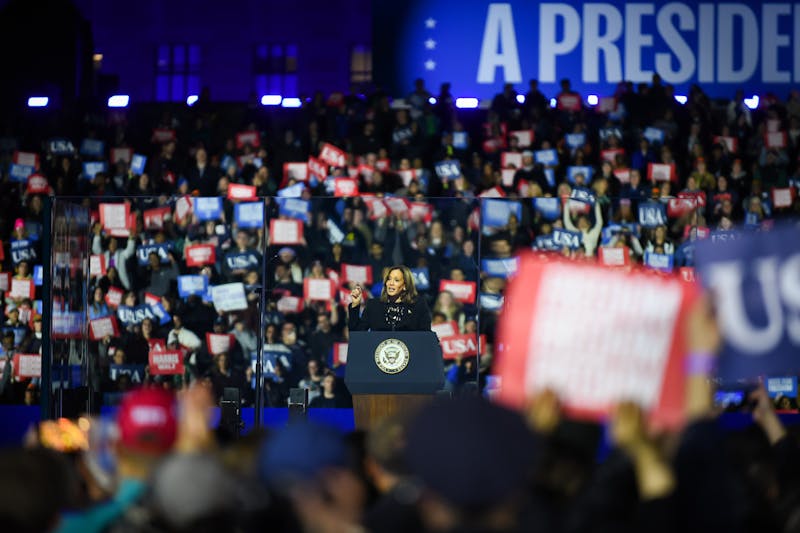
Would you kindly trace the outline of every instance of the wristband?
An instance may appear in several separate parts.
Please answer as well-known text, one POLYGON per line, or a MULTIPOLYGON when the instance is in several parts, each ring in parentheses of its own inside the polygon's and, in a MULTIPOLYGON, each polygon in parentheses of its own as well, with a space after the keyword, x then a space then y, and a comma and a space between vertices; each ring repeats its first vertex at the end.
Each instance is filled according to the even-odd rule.
POLYGON ((712 374, 715 372, 717 364, 717 358, 713 353, 693 352, 686 357, 686 374, 689 376, 707 376, 712 374))

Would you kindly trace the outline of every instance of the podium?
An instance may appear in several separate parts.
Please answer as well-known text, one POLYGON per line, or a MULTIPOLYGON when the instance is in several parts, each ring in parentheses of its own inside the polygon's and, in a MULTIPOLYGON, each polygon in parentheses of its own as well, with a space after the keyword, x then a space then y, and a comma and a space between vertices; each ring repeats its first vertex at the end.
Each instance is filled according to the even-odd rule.
POLYGON ((431 331, 380 331, 376 332, 351 332, 348 348, 345 382, 353 398, 355 425, 358 430, 368 430, 381 420, 398 412, 412 410, 431 400, 444 384, 444 373, 442 352, 437 335, 431 331))

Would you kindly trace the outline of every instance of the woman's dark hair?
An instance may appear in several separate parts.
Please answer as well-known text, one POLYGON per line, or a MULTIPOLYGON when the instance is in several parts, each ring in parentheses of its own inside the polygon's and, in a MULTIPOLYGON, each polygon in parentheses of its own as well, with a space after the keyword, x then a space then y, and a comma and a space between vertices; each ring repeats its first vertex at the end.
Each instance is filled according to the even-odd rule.
POLYGON ((386 283, 390 274, 394 271, 400 271, 403 277, 405 289, 400 296, 400 301, 406 303, 412 303, 416 302, 418 295, 413 276, 409 268, 403 265, 395 265, 385 270, 383 277, 383 287, 381 293, 380 300, 384 302, 388 301, 389 297, 386 290, 386 283))

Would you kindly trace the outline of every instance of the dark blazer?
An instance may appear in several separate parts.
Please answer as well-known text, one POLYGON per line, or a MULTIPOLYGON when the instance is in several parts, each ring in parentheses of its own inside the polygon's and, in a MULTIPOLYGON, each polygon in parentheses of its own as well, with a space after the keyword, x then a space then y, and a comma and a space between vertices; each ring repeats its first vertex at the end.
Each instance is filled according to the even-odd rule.
POLYGON ((390 304, 376 299, 367 301, 363 314, 359 315, 360 308, 348 307, 349 313, 349 331, 431 331, 431 313, 423 296, 419 296, 416 302, 409 304, 402 303, 398 304, 402 309, 402 316, 393 328, 387 320, 387 309, 390 304))

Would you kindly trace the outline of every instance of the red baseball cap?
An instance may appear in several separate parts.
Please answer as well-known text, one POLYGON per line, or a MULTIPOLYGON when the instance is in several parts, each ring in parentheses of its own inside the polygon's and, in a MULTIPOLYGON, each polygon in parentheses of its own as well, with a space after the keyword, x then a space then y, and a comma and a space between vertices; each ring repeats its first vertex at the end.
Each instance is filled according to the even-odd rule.
POLYGON ((129 450, 152 454, 162 454, 170 451, 176 439, 177 430, 176 407, 175 398, 173 394, 162 389, 154 388, 145 388, 128 393, 124 397, 117 416, 120 444, 129 450))

